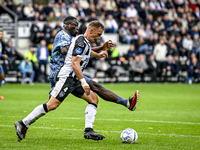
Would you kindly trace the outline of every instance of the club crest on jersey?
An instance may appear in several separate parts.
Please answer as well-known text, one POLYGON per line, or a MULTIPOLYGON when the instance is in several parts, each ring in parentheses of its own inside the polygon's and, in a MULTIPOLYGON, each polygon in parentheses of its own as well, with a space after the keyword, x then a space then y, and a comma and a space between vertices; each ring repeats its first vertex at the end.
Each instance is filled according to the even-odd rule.
POLYGON ((78 48, 75 49, 76 53, 79 54, 82 52, 82 49, 78 47, 78 48))
POLYGON ((84 43, 82 42, 78 44, 78 46, 83 47, 84 47, 84 43))

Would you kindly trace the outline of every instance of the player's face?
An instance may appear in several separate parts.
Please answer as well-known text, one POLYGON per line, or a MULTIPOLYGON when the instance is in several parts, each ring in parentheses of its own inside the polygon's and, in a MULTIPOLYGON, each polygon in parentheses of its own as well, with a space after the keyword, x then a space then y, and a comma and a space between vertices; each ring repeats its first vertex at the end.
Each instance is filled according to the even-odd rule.
POLYGON ((99 39, 100 39, 103 32, 103 29, 99 28, 97 29, 90 29, 92 30, 90 34, 90 41, 91 43, 95 42, 99 39))
POLYGON ((79 30, 78 25, 78 21, 76 20, 70 20, 68 21, 67 22, 65 28, 66 31, 72 36, 74 36, 78 35, 79 30))

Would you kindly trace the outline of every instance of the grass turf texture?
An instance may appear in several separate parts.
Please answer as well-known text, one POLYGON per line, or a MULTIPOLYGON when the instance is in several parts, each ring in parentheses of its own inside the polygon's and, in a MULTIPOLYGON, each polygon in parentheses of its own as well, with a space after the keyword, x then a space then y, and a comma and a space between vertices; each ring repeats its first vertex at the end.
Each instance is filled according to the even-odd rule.
POLYGON ((70 95, 57 110, 50 112, 30 126, 27 132, 26 138, 20 142, 17 142, 14 125, 14 122, 20 120, 26 116, 38 105, 48 100, 49 84, 36 84, 33 86, 28 85, 12 84, 3 85, 1 89, 1 93, 5 98, 4 100, 0 100, 0 149, 59 149, 108 150, 120 150, 137 149, 145 150, 156 149, 160 150, 167 149, 193 149, 195 150, 200 149, 200 107, 200 98, 199 94, 200 84, 195 84, 191 85, 185 84, 136 84, 124 83, 122 84, 104 84, 103 86, 113 91, 119 95, 126 98, 133 94, 138 88, 141 96, 136 111, 132 112, 123 106, 108 102, 100 99, 97 116, 94 125, 94 130, 104 135, 105 139, 101 141, 86 140, 83 136, 84 126, 84 113, 87 103, 82 100, 70 95), (139 137, 136 144, 122 144, 120 138, 121 131, 129 127, 135 129, 137 132, 139 137))

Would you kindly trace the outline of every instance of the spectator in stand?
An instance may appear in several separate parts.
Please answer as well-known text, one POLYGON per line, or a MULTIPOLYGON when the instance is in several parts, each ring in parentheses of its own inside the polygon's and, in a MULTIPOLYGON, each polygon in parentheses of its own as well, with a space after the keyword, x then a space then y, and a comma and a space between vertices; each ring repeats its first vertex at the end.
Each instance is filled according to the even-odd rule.
POLYGON ((84 10, 84 11, 88 9, 89 9, 89 2, 86 0, 79 0, 79 2, 81 5, 81 6, 84 10))
POLYGON ((38 5, 38 7, 36 11, 40 13, 38 14, 42 14, 44 16, 45 15, 46 16, 43 5, 39 4, 41 5, 38 5))
POLYGON ((119 58, 119 50, 115 42, 115 46, 114 46, 107 51, 108 53, 108 58, 112 59, 113 61, 113 59, 118 60, 119 58))
POLYGON ((46 21, 52 21, 52 22, 57 20, 55 17, 54 12, 52 11, 50 12, 49 13, 47 17, 46 16, 46 21))
POLYGON ((126 12, 126 17, 129 18, 133 18, 137 16, 138 14, 137 10, 134 5, 135 4, 131 4, 129 5, 131 6, 127 7, 126 12))
POLYGON ((37 58, 35 53, 34 48, 31 44, 29 47, 29 49, 26 53, 25 51, 24 58, 28 58, 29 60, 33 65, 33 66, 36 65, 37 61, 37 58))
POLYGON ((140 27, 139 27, 137 32, 139 37, 141 37, 145 39, 147 39, 148 36, 146 32, 145 31, 143 23, 142 25, 141 23, 140 27))
POLYGON ((48 2, 47 6, 44 8, 44 12, 47 17, 51 11, 52 13, 53 11, 53 3, 52 2, 48 2))
POLYGON ((175 7, 171 8, 173 9, 169 9, 168 14, 168 16, 169 20, 173 22, 173 20, 174 22, 177 17, 178 19, 178 15, 176 11, 175 7))
MULTIPOLYGON (((101 8, 99 4, 96 4, 95 7, 95 13, 98 18, 101 16, 102 12, 101 8)), ((115 16, 114 17, 115 19, 115 16)))
MULTIPOLYGON (((3 54, 5 50, 5 45, 3 41, 3 31, 4 30, 0 29, 0 59, 7 59, 7 55, 5 54, 3 54)), ((2 66, 0 63, 0 87, 1 89, 2 82, 4 79, 4 71, 2 66)), ((0 100, 3 100, 4 98, 4 97, 0 95, 0 100)))
POLYGON ((184 55, 187 57, 189 57, 191 53, 191 51, 193 47, 193 39, 192 41, 191 36, 189 33, 186 35, 187 36, 183 38, 182 44, 184 51, 184 55))
POLYGON ((56 19, 57 18, 61 15, 61 11, 60 6, 58 3, 55 3, 53 9, 53 10, 55 14, 56 19))
POLYGON ((163 82, 166 82, 168 77, 173 77, 178 73, 177 66, 175 66, 175 64, 173 62, 173 57, 170 55, 168 55, 167 60, 165 63, 165 65, 162 71, 163 73, 164 78, 163 82))
POLYGON ((90 22, 96 20, 97 20, 97 18, 95 12, 92 12, 88 21, 90 22))
POLYGON ((53 29, 51 33, 50 40, 49 38, 48 45, 47 46, 50 52, 50 56, 52 54, 53 48, 54 39, 57 33, 58 33, 57 29, 53 29))
POLYGON ((194 10, 193 14, 195 18, 196 21, 197 19, 197 22, 200 18, 200 10, 198 6, 195 8, 195 12, 194 10))
POLYGON ((131 44, 133 37, 132 39, 132 35, 128 27, 128 23, 126 22, 124 22, 123 25, 119 30, 119 36, 120 42, 124 43, 131 44))
POLYGON ((37 79, 38 83, 39 82, 43 81, 40 79, 41 69, 42 64, 44 67, 44 78, 45 82, 48 82, 47 77, 47 66, 49 54, 49 51, 46 45, 46 41, 45 40, 41 40, 40 45, 37 50, 37 58, 39 65, 37 79))
POLYGON ((32 3, 29 3, 24 7, 23 12, 26 18, 29 18, 27 19, 32 20, 33 16, 34 18, 35 12, 35 11, 32 5, 32 3))
POLYGON ((157 21, 154 21, 153 29, 154 27, 154 30, 157 26, 159 30, 159 31, 163 31, 165 28, 165 26, 163 22, 162 21, 162 17, 160 16, 158 16, 156 20, 157 21))
POLYGON ((145 1, 141 1, 140 4, 140 8, 141 8, 139 12, 139 13, 141 17, 141 18, 145 20, 147 17, 149 13, 149 7, 148 0, 143 0, 145 1))
POLYGON ((115 0, 110 0, 105 2, 107 3, 105 4, 107 9, 107 13, 110 13, 108 14, 112 13, 113 9, 117 6, 115 0))
POLYGON ((51 21, 47 21, 46 25, 45 23, 43 29, 44 36, 44 40, 48 41, 47 42, 47 46, 49 43, 49 42, 52 30, 51 23, 51 21))
POLYGON ((119 22, 121 13, 117 7, 114 7, 112 13, 113 16, 116 21, 119 22))
POLYGON ((79 34, 84 34, 87 28, 85 23, 82 23, 79 28, 79 34))
POLYGON ((157 74, 161 82, 162 72, 162 71, 164 67, 166 59, 167 51, 168 53, 167 47, 164 43, 164 40, 162 39, 160 39, 159 43, 155 46, 153 54, 154 54, 157 64, 157 69, 158 67, 157 72, 157 74))
POLYGON ((67 16, 68 14, 67 7, 65 2, 62 2, 61 5, 61 13, 63 16, 67 16))
POLYGON ((129 62, 130 62, 134 60, 136 55, 138 55, 138 51, 135 49, 135 45, 133 44, 131 44, 130 47, 129 51, 128 49, 127 58, 129 62))
POLYGON ((59 20, 56 21, 56 26, 53 28, 57 30, 57 32, 58 32, 62 30, 61 21, 59 20))
POLYGON ((195 34, 194 37, 193 44, 193 48, 192 53, 193 51, 196 55, 200 50, 200 39, 198 34, 195 34))
POLYGON ((9 70, 15 70, 16 69, 16 65, 15 61, 17 57, 16 53, 16 49, 14 48, 12 44, 12 41, 13 40, 9 39, 6 46, 5 45, 5 50, 4 55, 5 53, 8 57, 7 58, 9 70))
POLYGON ((100 16, 99 20, 98 18, 99 22, 100 22, 105 26, 106 25, 105 14, 103 12, 100 16))
MULTIPOLYGON (((116 69, 113 69, 110 64, 106 61, 105 57, 102 58, 100 58, 100 59, 96 61, 95 65, 95 69, 98 71, 102 71, 106 73, 105 74, 111 78, 111 82, 113 82, 115 76, 116 78, 120 75, 116 72, 116 69)), ((97 77, 98 79, 98 76, 97 77)))
POLYGON ((35 20, 31 27, 30 31, 31 35, 30 33, 30 39, 34 44, 34 45, 38 44, 41 40, 42 38, 43 40, 44 34, 44 33, 40 31, 40 29, 38 25, 38 20, 35 20))
POLYGON ((105 33, 116 33, 118 30, 118 25, 116 21, 113 17, 112 15, 108 15, 108 19, 106 19, 105 33))
POLYGON ((189 83, 193 83, 194 82, 195 83, 199 81, 200 73, 200 64, 197 60, 196 56, 194 57, 192 57, 192 59, 188 67, 188 80, 187 78, 188 82, 189 83))
POLYGON ((150 55, 149 59, 147 60, 148 68, 147 72, 150 74, 151 78, 151 82, 156 82, 157 80, 157 63, 156 63, 154 55, 152 55, 154 54, 150 55))
POLYGON ((150 36, 153 35, 153 29, 152 31, 151 26, 152 25, 148 24, 147 23, 145 31, 147 36, 147 38, 148 40, 150 36))
POLYGON ((177 48, 175 43, 173 41, 169 46, 167 56, 170 55, 174 57, 177 56, 179 56, 179 52, 177 48))
POLYGON ((156 0, 152 0, 149 2, 150 10, 152 11, 156 9, 156 8, 160 11, 161 11, 161 7, 158 1, 156 0))
POLYGON ((188 25, 187 16, 186 14, 183 14, 181 20, 181 25, 183 28, 188 29, 188 25))
POLYGON ((18 14, 19 20, 23 20, 24 16, 24 15, 22 11, 22 5, 18 5, 16 8, 15 14, 16 12, 17 16, 18 14))
POLYGON ((84 10, 81 5, 80 2, 79 2, 77 6, 77 9, 80 17, 83 18, 85 17, 85 13, 84 10))
POLYGON ((138 35, 137 30, 135 24, 136 23, 131 23, 130 25, 130 29, 129 29, 132 35, 133 40, 137 40, 138 39, 138 35))
POLYGON ((33 83, 35 75, 35 70, 34 72, 32 64, 29 60, 28 57, 25 57, 25 59, 21 61, 20 65, 18 67, 21 72, 23 76, 22 82, 20 83, 24 84, 28 81, 27 78, 27 76, 31 76, 30 77, 29 83, 32 85, 35 83, 33 83))
POLYGON ((140 76, 142 83, 144 80, 144 74, 145 72, 148 68, 148 66, 146 62, 142 57, 144 56, 140 55, 142 56, 136 55, 134 60, 130 62, 129 72, 130 70, 129 78, 130 82, 134 82, 134 77, 136 76, 140 76))
POLYGON ((79 15, 78 9, 77 11, 75 3, 72 3, 68 10, 68 14, 71 16, 76 17, 79 15))

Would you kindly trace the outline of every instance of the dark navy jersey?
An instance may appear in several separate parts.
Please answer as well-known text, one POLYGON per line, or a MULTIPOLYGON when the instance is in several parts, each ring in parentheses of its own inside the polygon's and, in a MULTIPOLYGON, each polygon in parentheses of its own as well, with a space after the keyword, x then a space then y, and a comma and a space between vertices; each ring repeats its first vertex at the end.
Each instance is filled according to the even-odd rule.
POLYGON ((63 30, 61 30, 56 36, 54 40, 53 49, 52 55, 50 61, 50 69, 49 78, 55 78, 57 74, 61 67, 62 66, 64 65, 65 57, 66 56, 62 54, 61 51, 62 48, 67 45, 70 45, 71 41, 73 37, 63 30))

